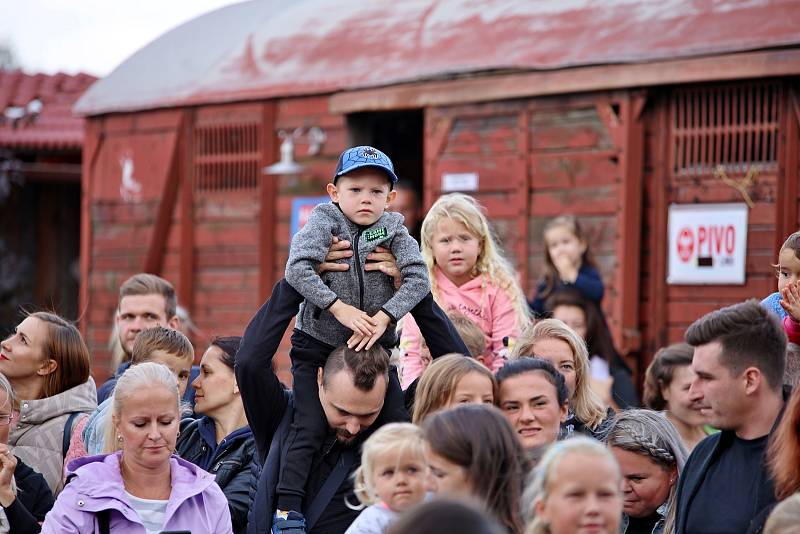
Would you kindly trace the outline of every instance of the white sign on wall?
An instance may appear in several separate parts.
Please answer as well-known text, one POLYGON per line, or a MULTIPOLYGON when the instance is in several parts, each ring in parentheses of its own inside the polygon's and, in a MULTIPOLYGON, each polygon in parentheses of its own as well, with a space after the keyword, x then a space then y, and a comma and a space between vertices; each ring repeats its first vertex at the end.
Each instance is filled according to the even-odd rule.
POLYGON ((471 191, 478 191, 478 173, 470 172, 468 173, 444 173, 442 176, 442 192, 471 191))
POLYGON ((688 204, 686 205, 670 205, 669 210, 668 235, 668 271, 667 283, 672 284, 744 284, 748 214, 748 206, 744 204, 688 204))

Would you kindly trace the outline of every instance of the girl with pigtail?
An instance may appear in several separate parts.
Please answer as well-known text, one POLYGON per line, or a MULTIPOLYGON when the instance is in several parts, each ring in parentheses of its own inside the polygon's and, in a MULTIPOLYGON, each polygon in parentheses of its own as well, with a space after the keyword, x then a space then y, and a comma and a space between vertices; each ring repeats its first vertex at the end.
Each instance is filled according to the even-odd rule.
POLYGON ((355 521, 350 525, 345 534, 382 534, 398 515, 424 500, 426 494, 425 485, 427 470, 422 432, 421 428, 409 423, 393 423, 382 426, 363 444, 361 464, 354 474, 354 491, 361 504, 355 507, 348 503, 351 508, 364 509, 355 521))

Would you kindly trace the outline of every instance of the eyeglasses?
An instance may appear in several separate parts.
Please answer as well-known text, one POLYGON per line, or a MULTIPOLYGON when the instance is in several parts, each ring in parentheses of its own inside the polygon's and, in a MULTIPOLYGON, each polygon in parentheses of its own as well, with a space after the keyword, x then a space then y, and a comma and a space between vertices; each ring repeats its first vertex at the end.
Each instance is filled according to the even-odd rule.
POLYGON ((5 415, 0 415, 0 426, 6 426, 10 424, 11 423, 12 417, 9 413, 5 415))

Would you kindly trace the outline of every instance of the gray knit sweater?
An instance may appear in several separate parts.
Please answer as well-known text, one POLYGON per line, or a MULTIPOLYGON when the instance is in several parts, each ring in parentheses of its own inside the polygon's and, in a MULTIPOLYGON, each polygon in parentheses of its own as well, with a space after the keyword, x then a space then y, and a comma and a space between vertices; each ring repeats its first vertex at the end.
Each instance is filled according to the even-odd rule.
MULTIPOLYGON (((431 291, 427 268, 415 239, 410 236, 399 213, 386 212, 370 227, 362 227, 349 220, 336 204, 328 203, 314 207, 305 226, 293 236, 285 273, 286 280, 305 298, 297 318, 296 327, 316 339, 335 347, 346 343, 353 332, 340 324, 328 310, 337 299, 364 311, 371 316, 383 309, 395 322, 404 316, 431 291), (402 276, 401 288, 395 291, 392 279, 379 271, 364 271, 366 256, 379 245, 391 250, 402 276), (339 261, 350 264, 349 270, 344 272, 328 272, 318 275, 316 269, 327 255, 333 236, 350 241, 355 255, 339 261)), ((395 329, 390 325, 379 341, 384 348, 394 346, 397 341, 395 329)))

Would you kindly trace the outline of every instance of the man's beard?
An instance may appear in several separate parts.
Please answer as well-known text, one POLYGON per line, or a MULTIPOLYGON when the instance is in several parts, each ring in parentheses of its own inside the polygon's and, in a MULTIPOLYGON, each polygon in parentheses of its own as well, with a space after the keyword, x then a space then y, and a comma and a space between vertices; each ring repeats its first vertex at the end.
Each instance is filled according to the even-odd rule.
POLYGON ((358 434, 353 434, 348 431, 344 429, 336 429, 336 438, 338 442, 344 445, 349 445, 354 441, 358 434))

